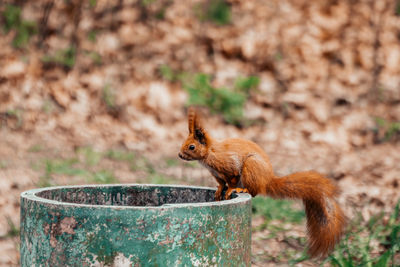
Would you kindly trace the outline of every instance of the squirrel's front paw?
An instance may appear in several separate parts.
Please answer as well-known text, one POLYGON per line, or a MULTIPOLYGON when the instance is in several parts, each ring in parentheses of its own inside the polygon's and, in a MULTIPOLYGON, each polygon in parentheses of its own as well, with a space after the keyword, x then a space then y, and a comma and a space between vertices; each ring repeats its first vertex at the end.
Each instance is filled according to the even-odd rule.
POLYGON ((221 201, 223 198, 225 192, 226 195, 225 191, 229 188, 226 186, 219 185, 215 193, 215 201, 221 201))
POLYGON ((233 192, 234 192, 234 188, 228 188, 228 189, 225 194, 225 200, 229 200, 230 199, 233 192))
POLYGON ((221 201, 222 199, 222 190, 220 190, 218 189, 215 193, 215 200, 217 201, 221 201))

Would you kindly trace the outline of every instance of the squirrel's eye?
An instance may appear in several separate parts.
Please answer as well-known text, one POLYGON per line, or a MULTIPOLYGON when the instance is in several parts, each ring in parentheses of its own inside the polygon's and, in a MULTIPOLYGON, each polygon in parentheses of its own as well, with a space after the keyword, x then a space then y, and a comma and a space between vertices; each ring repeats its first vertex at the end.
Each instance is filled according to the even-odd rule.
POLYGON ((195 146, 194 145, 190 145, 189 148, 189 150, 194 150, 195 148, 195 146))

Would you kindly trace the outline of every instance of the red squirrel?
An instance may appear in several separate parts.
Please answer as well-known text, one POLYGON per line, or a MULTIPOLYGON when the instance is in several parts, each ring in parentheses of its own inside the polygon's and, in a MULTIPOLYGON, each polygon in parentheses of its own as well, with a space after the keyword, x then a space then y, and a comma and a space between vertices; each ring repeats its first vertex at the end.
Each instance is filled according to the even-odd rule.
POLYGON ((227 188, 224 199, 230 199, 233 192, 242 193, 248 193, 253 197, 260 194, 269 196, 273 198, 298 198, 303 200, 306 212, 309 247, 308 252, 311 257, 323 257, 330 253, 341 238, 346 222, 345 217, 335 198, 338 193, 338 189, 329 179, 314 171, 299 172, 281 177, 275 175, 267 155, 258 145, 251 141, 242 139, 229 139, 218 141, 212 138, 203 127, 198 114, 194 108, 189 108, 188 121, 189 135, 183 144, 179 153, 180 158, 188 161, 197 160, 209 170, 219 184, 215 194, 216 201, 222 200, 222 192, 227 188))

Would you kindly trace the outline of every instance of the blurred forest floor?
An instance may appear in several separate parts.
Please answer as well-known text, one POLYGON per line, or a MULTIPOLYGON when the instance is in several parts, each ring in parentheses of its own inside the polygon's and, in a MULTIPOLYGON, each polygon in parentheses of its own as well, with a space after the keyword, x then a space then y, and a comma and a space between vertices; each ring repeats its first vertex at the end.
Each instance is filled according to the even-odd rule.
POLYGON ((301 262, 305 266, 328 265, 343 262, 345 254, 357 262, 376 262, 383 259, 386 251, 392 251, 391 264, 400 265, 399 244, 385 240, 386 235, 371 235, 381 229, 383 234, 396 228, 400 222, 398 214, 390 216, 399 200, 400 186, 400 3, 391 0, 363 1, 344 0, 328 1, 263 0, 225 1, 138 0, 134 1, 76 0, 62 1, 40 0, 36 1, 1 1, 0 69, 0 266, 18 266, 19 195, 22 191, 40 186, 91 183, 168 183, 216 186, 215 181, 205 169, 198 164, 181 162, 176 156, 187 133, 186 106, 192 104, 205 106, 205 126, 215 138, 240 137, 255 141, 268 153, 277 174, 282 175, 297 171, 313 169, 335 180, 342 190, 339 200, 353 224, 365 226, 356 236, 347 236, 345 240, 354 245, 354 252, 341 246, 328 261, 309 260, 304 256, 305 226, 300 204, 296 202, 273 202, 266 198, 255 198, 254 205, 252 253, 254 266, 284 266, 301 262))

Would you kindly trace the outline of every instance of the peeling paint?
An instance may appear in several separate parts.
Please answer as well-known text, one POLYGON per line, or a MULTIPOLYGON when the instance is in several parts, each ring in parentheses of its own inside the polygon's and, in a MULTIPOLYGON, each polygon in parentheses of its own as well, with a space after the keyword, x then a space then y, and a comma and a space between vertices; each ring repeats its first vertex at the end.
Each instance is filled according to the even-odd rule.
POLYGON ((61 229, 61 233, 75 234, 74 230, 73 229, 76 225, 77 224, 75 219, 72 217, 66 217, 62 219, 60 225, 61 229))
POLYGON ((251 198, 248 194, 239 194, 229 201, 214 202, 214 189, 201 187, 149 185, 97 185, 95 186, 72 186, 36 189, 21 193, 21 266, 199 266, 250 266, 251 198))

